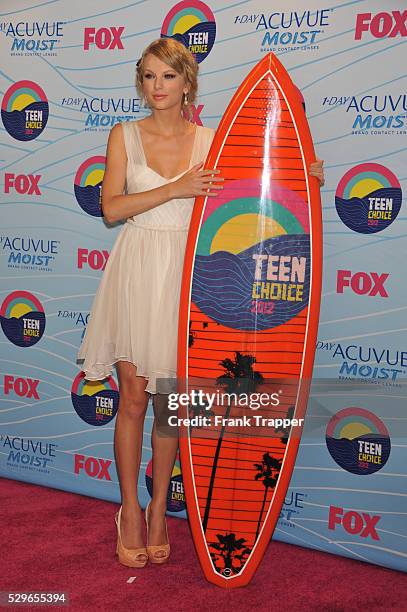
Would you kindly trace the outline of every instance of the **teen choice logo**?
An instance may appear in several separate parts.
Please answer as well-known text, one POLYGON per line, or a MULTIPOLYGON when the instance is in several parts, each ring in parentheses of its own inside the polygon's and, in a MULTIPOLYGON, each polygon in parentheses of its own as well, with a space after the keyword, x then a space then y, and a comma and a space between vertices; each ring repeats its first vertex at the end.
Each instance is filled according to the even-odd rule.
POLYGON ((48 101, 44 92, 38 84, 27 80, 23 80, 13 84, 6 92, 3 98, 1 111, 3 124, 7 132, 16 139, 22 141, 28 141, 37 138, 44 130, 48 121, 49 109, 48 101))
POLYGON ((260 182, 253 180, 232 181, 215 200, 207 201, 197 245, 192 288, 192 300, 204 313, 220 324, 236 329, 249 331, 270 329, 287 322, 298 314, 308 305, 310 276, 310 250, 308 210, 305 201, 294 192, 277 185, 271 187, 264 197, 259 194, 260 182))
MULTIPOLYGON (((167 494, 167 510, 171 512, 180 512, 186 509, 186 504, 183 484, 181 470, 179 455, 177 454, 176 460, 174 464, 167 494)), ((152 464, 152 460, 150 460, 147 466, 145 478, 147 489, 152 498, 153 493, 153 483, 152 464)))
POLYGON ((90 425, 99 426, 105 425, 111 421, 117 413, 119 401, 119 392, 116 384, 114 380, 111 376, 101 381, 91 381, 85 380, 85 374, 81 371, 74 379, 71 390, 71 399, 76 412, 81 419, 90 425))
POLYGON ((27 291, 14 291, 5 298, 2 304, 0 312, 1 327, 8 340, 17 346, 22 347, 34 346, 42 337, 44 333, 46 320, 43 306, 38 299, 34 295, 27 291))
POLYGON ((393 173, 386 167, 375 163, 365 163, 354 167, 345 174, 338 185, 335 197, 336 208, 339 216, 344 224, 350 229, 359 233, 367 234, 376 233, 386 228, 394 221, 398 214, 402 203, 402 194, 399 181, 393 173))
POLYGON ((187 47, 195 57, 197 63, 202 62, 210 52, 213 46, 216 35, 216 25, 214 15, 207 5, 199 0, 185 0, 176 4, 168 13, 163 23, 161 33, 161 37, 168 38, 170 37, 176 39, 187 47))
POLYGON ((349 472, 359 475, 365 475, 375 473, 383 467, 388 459, 391 447, 389 434, 387 429, 383 423, 376 415, 365 409, 357 407, 349 407, 338 412, 329 421, 326 432, 326 442, 330 455, 338 465, 349 472))
POLYGON ((101 201, 101 189, 105 170, 106 160, 105 156, 94 156, 84 161, 79 168, 76 173, 74 181, 74 190, 77 202, 82 209, 87 213, 98 218, 102 216, 101 201))

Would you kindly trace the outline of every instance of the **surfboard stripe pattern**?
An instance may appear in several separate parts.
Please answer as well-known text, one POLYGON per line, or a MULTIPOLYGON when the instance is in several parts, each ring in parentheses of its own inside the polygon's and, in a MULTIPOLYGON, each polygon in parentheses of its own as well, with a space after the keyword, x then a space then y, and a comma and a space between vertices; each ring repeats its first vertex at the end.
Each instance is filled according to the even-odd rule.
POLYGON ((312 371, 320 302, 322 246, 319 190, 315 180, 308 176, 309 163, 315 159, 310 133, 297 91, 284 68, 273 54, 268 54, 251 72, 235 94, 219 126, 205 166, 220 169, 226 184, 217 198, 198 198, 193 213, 186 252, 181 298, 179 328, 179 378, 184 381, 186 392, 199 388, 208 394, 227 393, 236 399, 252 398, 266 392, 278 403, 255 407, 231 401, 216 401, 211 405, 190 405, 183 416, 206 416, 211 423, 180 428, 180 445, 183 477, 191 526, 200 561, 207 579, 227 589, 247 584, 257 567, 275 527, 295 462, 302 430, 270 426, 272 419, 304 417, 309 381, 312 371))

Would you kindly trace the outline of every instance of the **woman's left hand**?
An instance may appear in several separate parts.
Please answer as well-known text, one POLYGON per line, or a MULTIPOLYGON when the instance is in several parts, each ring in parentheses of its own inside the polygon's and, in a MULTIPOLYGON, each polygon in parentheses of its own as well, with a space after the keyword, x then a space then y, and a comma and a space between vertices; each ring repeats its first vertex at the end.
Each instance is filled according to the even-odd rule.
POLYGON ((325 181, 323 166, 324 161, 317 158, 318 159, 314 162, 310 164, 309 173, 312 176, 314 176, 319 180, 321 188, 324 185, 325 181))

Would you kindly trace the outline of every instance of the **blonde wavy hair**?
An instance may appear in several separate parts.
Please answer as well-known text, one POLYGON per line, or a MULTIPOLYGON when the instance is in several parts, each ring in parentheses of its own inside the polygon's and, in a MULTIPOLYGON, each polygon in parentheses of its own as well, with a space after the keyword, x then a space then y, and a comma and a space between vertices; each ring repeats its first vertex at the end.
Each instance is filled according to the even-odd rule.
POLYGON ((183 104, 183 108, 187 110, 189 115, 191 115, 190 105, 195 103, 197 95, 198 84, 197 79, 199 68, 194 56, 183 44, 172 38, 162 38, 155 40, 146 47, 137 63, 136 76, 136 86, 140 99, 143 99, 143 83, 144 61, 147 54, 152 54, 175 70, 179 74, 183 76, 189 89, 187 104, 183 104))

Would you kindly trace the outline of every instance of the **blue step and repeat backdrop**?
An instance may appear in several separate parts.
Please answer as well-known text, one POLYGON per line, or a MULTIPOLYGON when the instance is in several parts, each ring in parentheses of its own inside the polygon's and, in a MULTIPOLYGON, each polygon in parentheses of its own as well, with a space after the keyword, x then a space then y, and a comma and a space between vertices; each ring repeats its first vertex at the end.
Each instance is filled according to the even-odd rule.
MULTIPOLYGON (((278 2, 225 0, 205 3, 192 0, 171 4, 160 0, 126 2, 62 0, 2 0, 0 20, 1 68, 1 212, 0 256, 1 276, 1 375, 0 473, 4 476, 119 502, 119 491, 112 447, 114 420, 118 405, 117 378, 87 384, 75 359, 88 319, 92 300, 120 226, 108 227, 101 216, 100 197, 108 132, 115 123, 145 116, 134 86, 135 64, 146 44, 161 36, 176 36, 200 56, 200 90, 192 120, 215 128, 238 85, 266 52, 273 51, 285 65, 303 95, 318 157, 325 159, 326 185, 322 190, 324 234, 324 270, 322 308, 308 418, 295 470, 273 538, 402 570, 407 570, 407 423, 404 383, 407 364, 405 283, 406 213, 402 203, 406 182, 406 73, 401 60, 407 39, 406 11, 399 0, 278 2)), ((152 406, 146 419, 139 487, 141 504, 145 505, 151 494, 151 444, 152 406)), ((168 511, 186 517, 180 465, 176 461, 168 495, 168 511)))

